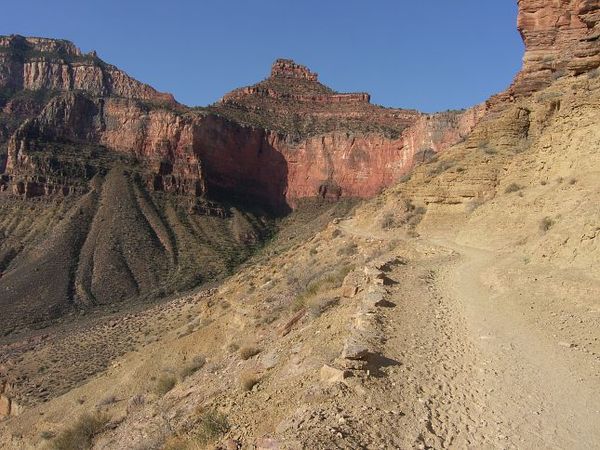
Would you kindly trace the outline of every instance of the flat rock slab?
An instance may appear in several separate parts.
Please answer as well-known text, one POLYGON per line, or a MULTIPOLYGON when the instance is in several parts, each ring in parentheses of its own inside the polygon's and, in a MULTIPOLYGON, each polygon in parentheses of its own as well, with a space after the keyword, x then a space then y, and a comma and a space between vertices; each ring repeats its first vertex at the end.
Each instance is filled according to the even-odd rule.
POLYGON ((386 303, 385 302, 384 294, 380 292, 368 292, 364 294, 363 299, 364 304, 369 307, 374 306, 379 307, 377 306, 382 306, 386 303))
POLYGON ((350 375, 348 371, 343 369, 339 369, 335 367, 328 365, 324 365, 320 370, 320 377, 321 381, 329 383, 333 383, 342 382, 350 375))
POLYGON ((369 349, 367 345, 361 342, 352 339, 345 342, 341 356, 346 359, 355 360, 365 360, 369 353, 369 349))

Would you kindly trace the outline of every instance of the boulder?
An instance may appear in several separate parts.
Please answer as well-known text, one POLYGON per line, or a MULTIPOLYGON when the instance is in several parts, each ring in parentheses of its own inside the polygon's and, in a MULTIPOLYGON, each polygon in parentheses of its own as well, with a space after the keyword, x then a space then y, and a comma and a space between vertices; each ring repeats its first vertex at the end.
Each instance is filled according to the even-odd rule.
POLYGON ((335 367, 328 365, 324 365, 320 371, 320 377, 321 381, 329 383, 334 383, 343 382, 349 376, 349 372, 343 369, 339 369, 335 367))

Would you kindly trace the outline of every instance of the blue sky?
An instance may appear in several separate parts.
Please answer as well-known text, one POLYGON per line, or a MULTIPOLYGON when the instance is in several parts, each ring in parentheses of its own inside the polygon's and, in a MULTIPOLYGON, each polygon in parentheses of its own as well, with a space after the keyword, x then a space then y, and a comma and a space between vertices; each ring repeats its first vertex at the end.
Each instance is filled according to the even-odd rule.
POLYGON ((62 38, 72 40, 84 51, 96 50, 101 58, 160 90, 173 93, 178 100, 189 105, 205 105, 213 102, 232 89, 259 81, 267 76, 273 60, 279 57, 292 58, 319 73, 321 81, 340 92, 365 91, 372 93, 372 102, 388 106, 413 108, 428 112, 471 106, 506 88, 520 67, 523 45, 516 29, 516 0, 431 0, 423 1, 393 0, 229 0, 208 1, 104 0, 29 0, 4 4, 0 18, 0 34, 19 34, 62 38))

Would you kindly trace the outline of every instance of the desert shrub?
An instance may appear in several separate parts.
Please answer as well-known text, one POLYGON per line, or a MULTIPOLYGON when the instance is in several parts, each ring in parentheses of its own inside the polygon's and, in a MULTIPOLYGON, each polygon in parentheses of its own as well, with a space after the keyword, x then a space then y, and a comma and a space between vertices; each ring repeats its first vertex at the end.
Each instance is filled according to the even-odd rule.
POLYGON ((539 227, 542 232, 547 232, 554 224, 555 223, 553 219, 549 217, 544 217, 540 222, 539 227))
POLYGON ((240 356, 243 360, 247 360, 261 352, 261 349, 251 345, 246 345, 239 349, 239 352, 240 356))
POLYGON ((145 400, 144 396, 140 394, 136 394, 130 399, 127 405, 127 412, 129 413, 132 411, 141 407, 145 404, 145 400))
POLYGON ((227 432, 230 427, 227 416, 215 410, 208 410, 200 415, 197 428, 195 435, 200 444, 205 445, 216 440, 227 432))
POLYGON ((41 431, 39 437, 44 440, 48 440, 54 438, 55 436, 55 434, 53 432, 49 431, 41 431))
POLYGON ((118 401, 117 397, 113 395, 109 395, 103 399, 98 403, 98 406, 105 406, 113 404, 117 402, 118 401))
POLYGON ((507 193, 513 193, 521 190, 522 188, 521 186, 515 183, 511 183, 511 184, 507 186, 504 192, 507 193))
POLYGON ((553 80, 557 80, 567 75, 568 75, 568 71, 565 69, 557 69, 559 70, 554 70, 551 76, 553 80))
POLYGON ((345 265, 336 271, 328 272, 320 278, 309 283, 305 289, 294 299, 292 306, 292 311, 298 311, 303 308, 311 306, 309 300, 321 293, 324 293, 340 287, 347 274, 355 268, 351 265, 345 265))
POLYGON ((358 250, 358 247, 356 243, 350 242, 344 246, 339 249, 338 248, 337 255, 340 256, 352 256, 356 254, 358 250))
POLYGON ((577 183, 577 179, 576 179, 572 177, 573 178, 570 178, 568 182, 569 182, 570 185, 575 185, 577 183))
POLYGON ((441 174, 451 168, 455 165, 455 162, 451 160, 442 160, 437 164, 429 171, 429 175, 432 176, 436 176, 441 174))
POLYGON ((254 386, 258 384, 261 378, 255 372, 247 371, 240 374, 239 380, 240 386, 242 390, 247 392, 252 390, 254 386))
POLYGON ((409 172, 403 175, 398 179, 398 183, 407 183, 412 177, 412 172, 409 172))
POLYGON ((542 180, 541 179, 540 184, 543 186, 547 185, 547 181, 546 180, 542 180))
POLYGON ((380 227, 385 230, 393 228, 396 226, 396 222, 394 213, 392 212, 387 212, 381 217, 380 222, 380 227))
POLYGON ((170 391, 176 385, 177 381, 175 377, 171 375, 161 375, 156 382, 155 391, 160 397, 170 391))
POLYGON ((91 448, 93 438, 101 431, 109 421, 108 416, 100 413, 91 414, 87 413, 79 418, 73 425, 59 434, 52 443, 52 447, 56 450, 85 450, 91 448))
POLYGON ((192 361, 183 368, 180 373, 182 380, 190 376, 199 370, 205 365, 206 360, 203 355, 198 355, 192 359, 192 361))
POLYGON ((310 317, 314 319, 320 317, 324 312, 338 303, 338 298, 327 296, 318 295, 307 301, 305 306, 307 307, 310 317))
POLYGON ((486 144, 480 147, 483 152, 487 155, 493 155, 497 154, 497 150, 496 149, 491 147, 486 144))
POLYGON ((337 229, 333 230, 332 234, 332 238, 336 238, 340 236, 342 233, 342 231, 340 229, 336 228, 337 229))
POLYGON ((425 148, 427 149, 422 149, 416 152, 413 159, 415 164, 421 164, 431 162, 437 160, 438 155, 434 150, 430 148, 425 148))
POLYGON ((230 353, 233 353, 239 350, 239 344, 233 342, 229 344, 227 348, 230 353))

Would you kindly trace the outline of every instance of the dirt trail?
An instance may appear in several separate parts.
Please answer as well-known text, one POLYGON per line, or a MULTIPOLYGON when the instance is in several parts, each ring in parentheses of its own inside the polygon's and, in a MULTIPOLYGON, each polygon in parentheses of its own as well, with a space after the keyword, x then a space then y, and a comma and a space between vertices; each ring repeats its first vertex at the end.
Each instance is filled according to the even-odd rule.
MULTIPOLYGON (((439 252, 439 256, 413 265, 410 269, 413 273, 396 271, 390 276, 402 278, 401 283, 390 289, 391 301, 398 306, 385 315, 386 341, 385 356, 401 362, 403 370, 396 374, 391 373, 387 388, 382 384, 380 394, 388 397, 401 396, 400 409, 412 412, 397 423, 402 432, 412 437, 403 444, 423 448, 600 448, 600 398, 594 386, 579 369, 582 364, 594 364, 577 356, 574 350, 551 339, 540 330, 532 329, 527 320, 529 305, 510 290, 489 281, 485 277, 498 266, 501 257, 494 252, 461 245, 446 238, 439 237, 431 240, 421 239, 419 245, 430 246, 433 253, 439 252)), ((346 232, 365 239, 385 239, 384 234, 376 235, 344 221, 338 225, 346 232)))
POLYGON ((556 448, 596 448, 600 446, 600 403, 597 390, 587 384, 580 375, 567 346, 550 340, 539 330, 531 329, 523 319, 528 313, 528 307, 524 301, 496 292, 485 284, 486 271, 498 262, 498 255, 493 252, 461 245, 447 240, 438 239, 431 242, 453 250, 460 255, 458 263, 447 267, 439 285, 463 312, 473 342, 477 343, 478 357, 490 370, 484 371, 484 381, 490 392, 491 406, 503 417, 514 438, 520 439, 513 443, 519 447, 556 448))

